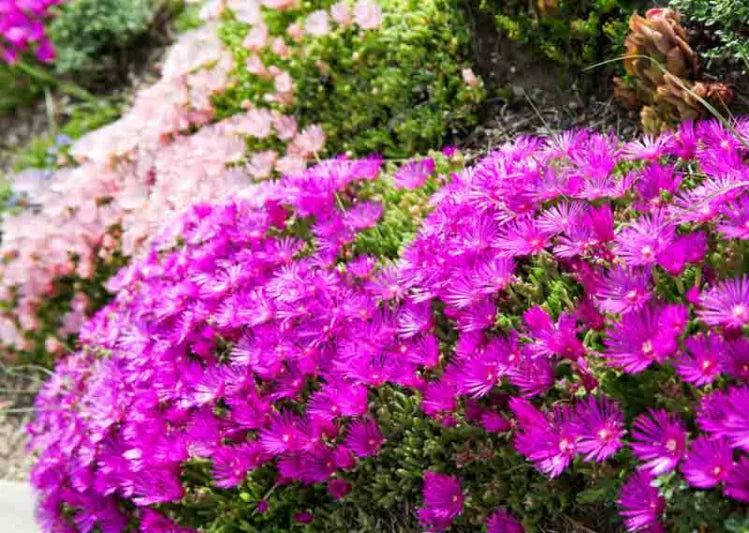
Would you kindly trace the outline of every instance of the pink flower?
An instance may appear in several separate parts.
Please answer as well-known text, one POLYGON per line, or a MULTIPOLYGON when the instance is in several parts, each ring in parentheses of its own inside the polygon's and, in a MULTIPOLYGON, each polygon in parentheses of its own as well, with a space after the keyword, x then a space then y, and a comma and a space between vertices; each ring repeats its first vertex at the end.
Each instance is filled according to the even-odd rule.
POLYGON ((471 68, 464 68, 461 72, 463 79, 467 86, 473 89, 478 88, 480 84, 479 79, 475 75, 471 68))
POLYGON ((351 11, 345 1, 339 1, 331 6, 330 10, 331 18, 337 23, 344 27, 349 27, 352 23, 352 15, 351 11))
POLYGON ((382 22, 382 9, 380 5, 369 0, 358 0, 354 9, 354 20, 361 28, 366 30, 378 28, 382 22))
POLYGON ((328 34, 330 31, 328 16, 327 12, 323 10, 317 10, 308 15, 304 27, 305 34, 315 37, 321 37, 328 34))
POLYGON ((344 497, 350 492, 352 487, 348 482, 340 478, 336 478, 328 482, 328 491, 336 500, 340 500, 344 497))
POLYGON ((441 531, 447 528, 457 516, 462 513, 464 498, 459 480, 451 476, 430 471, 424 473, 424 485, 423 490, 424 504, 418 511, 419 520, 423 526, 429 528, 433 531, 441 531))
POLYGON ((268 27, 262 22, 253 27, 248 33, 243 42, 243 46, 249 50, 254 51, 260 51, 268 45, 269 33, 268 27))

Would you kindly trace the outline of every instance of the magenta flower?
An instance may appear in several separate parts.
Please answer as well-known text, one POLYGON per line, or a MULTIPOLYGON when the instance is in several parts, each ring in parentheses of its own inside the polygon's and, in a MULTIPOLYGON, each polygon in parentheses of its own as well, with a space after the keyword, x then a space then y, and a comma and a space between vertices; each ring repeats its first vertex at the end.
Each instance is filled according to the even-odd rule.
POLYGON ((328 481, 328 490, 331 495, 335 500, 340 500, 346 496, 350 492, 352 488, 350 484, 346 481, 339 478, 328 481))
POLYGON ((590 396, 576 405, 576 419, 575 424, 578 431, 578 452, 586 454, 585 461, 593 460, 600 462, 605 460, 615 454, 622 446, 621 440, 624 435, 624 416, 618 404, 605 397, 597 398, 590 396))
POLYGON ((749 452, 749 386, 732 387, 724 391, 716 391, 709 395, 704 396, 697 415, 697 423, 703 431, 710 433, 716 438, 724 438, 728 440, 730 446, 749 452))
POLYGON ((350 426, 345 440, 345 444, 357 457, 367 457, 376 455, 385 441, 375 421, 371 419, 354 421, 350 426))
POLYGON ((645 215, 628 226, 620 232, 616 239, 616 254, 629 266, 644 266, 654 264, 661 254, 667 254, 670 246, 675 238, 675 226, 669 222, 663 211, 659 210, 649 215, 645 215))
POLYGON ((515 397, 510 400, 509 406, 516 416, 518 423, 514 443, 516 450, 534 463, 539 470, 552 478, 559 476, 567 467, 578 450, 577 443, 579 438, 578 429, 573 419, 575 413, 567 406, 556 408, 550 417, 536 409, 529 401, 515 397))
POLYGON ((657 476, 673 470, 684 455, 686 450, 687 432, 684 423, 674 415, 664 410, 649 410, 647 414, 641 414, 634 421, 631 435, 633 440, 630 445, 634 454, 644 463, 638 468, 657 476))
POLYGON ((739 328, 749 322, 749 277, 739 278, 721 281, 715 286, 704 293, 702 297, 702 308, 697 313, 707 325, 739 328))
POLYGON ((704 335, 700 335, 686 339, 684 343, 686 351, 679 354, 674 365, 678 374, 687 382, 697 386, 701 386, 711 383, 723 370, 726 347, 721 338, 713 334, 704 335))
POLYGON ((293 520, 298 523, 304 524, 308 524, 314 521, 314 516, 311 512, 307 511, 301 511, 303 512, 298 512, 293 515, 293 520))
POLYGON ((497 510, 487 520, 487 533, 524 533, 524 528, 514 517, 504 510, 497 510))
POLYGON ((522 219, 507 224, 503 229, 500 235, 496 240, 494 244, 503 256, 508 257, 515 257, 540 254, 549 244, 549 233, 542 231, 533 219, 522 219))
POLYGON ((608 274, 595 295, 601 310, 616 314, 625 314, 632 311, 638 311, 650 300, 652 293, 650 286, 651 276, 648 270, 636 268, 627 269, 617 265, 608 274))
POLYGON ((292 414, 288 412, 284 412, 283 414, 275 416, 272 420, 270 426, 261 430, 259 441, 265 451, 273 456, 288 452, 302 450, 306 441, 306 437, 303 432, 299 429, 300 421, 292 414))
POLYGON ((457 516, 462 513, 464 498, 459 480, 448 475, 427 471, 424 475, 424 483, 423 492, 424 504, 418 511, 419 520, 422 525, 435 531, 441 531, 447 528, 457 516))
POLYGON ((723 219, 717 224, 717 228, 726 238, 733 239, 749 240, 749 197, 743 195, 734 203, 722 208, 721 212, 723 219))
POLYGON ((692 442, 686 458, 679 469, 690 485, 699 488, 710 488, 722 482, 729 476, 733 462, 733 453, 727 441, 721 438, 713 439, 703 436, 692 442))
POLYGON ((725 485, 724 490, 725 494, 737 500, 745 502, 749 502, 749 456, 742 456, 732 468, 728 476, 724 481, 725 485))
POLYGON ((629 373, 637 373, 643 371, 654 362, 661 363, 677 349, 676 338, 682 326, 680 315, 672 308, 654 305, 650 305, 637 312, 629 313, 625 315, 607 331, 606 348, 604 355, 612 366, 618 367, 629 373))
POLYGON ((660 494, 657 488, 652 485, 654 478, 648 473, 644 471, 636 471, 621 488, 617 502, 621 509, 620 514, 623 518, 628 532, 635 532, 659 527, 659 518, 665 507, 665 500, 660 494))
POLYGON ((741 382, 749 382, 749 341, 743 338, 725 344, 725 361, 726 371, 736 379, 741 382))

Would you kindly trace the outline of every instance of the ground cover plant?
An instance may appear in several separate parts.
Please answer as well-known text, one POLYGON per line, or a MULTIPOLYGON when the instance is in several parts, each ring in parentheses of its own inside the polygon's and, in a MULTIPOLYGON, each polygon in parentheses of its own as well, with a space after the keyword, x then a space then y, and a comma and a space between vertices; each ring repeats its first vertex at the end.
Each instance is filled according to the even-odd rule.
POLYGON ((470 69, 469 59, 471 35, 456 0, 387 0, 379 4, 364 0, 353 3, 316 0, 312 2, 265 2, 258 8, 250 1, 227 17, 222 29, 222 37, 234 54, 239 83, 217 100, 217 106, 225 112, 238 112, 243 104, 269 102, 272 108, 295 117, 301 126, 320 125, 328 138, 326 153, 332 155, 342 152, 362 154, 376 151, 392 157, 405 157, 416 152, 428 150, 476 122, 475 107, 483 98, 481 83, 470 69))
POLYGON ((150 251, 123 269, 108 284, 117 297, 81 328, 82 347, 62 360, 37 401, 31 449, 40 456, 31 478, 41 495, 40 518, 46 531, 342 531, 521 531, 572 523, 599 531, 745 531, 749 496, 747 344, 743 331, 749 321, 745 254, 748 121, 686 123, 674 133, 624 142, 612 135, 577 130, 542 139, 526 137, 498 148, 472 167, 460 171, 456 152, 408 162, 383 176, 381 158, 325 160, 310 169, 251 186, 234 200, 197 204, 173 226, 152 238, 150 251), (398 235, 399 210, 426 217, 403 240, 372 254, 377 235, 398 235))

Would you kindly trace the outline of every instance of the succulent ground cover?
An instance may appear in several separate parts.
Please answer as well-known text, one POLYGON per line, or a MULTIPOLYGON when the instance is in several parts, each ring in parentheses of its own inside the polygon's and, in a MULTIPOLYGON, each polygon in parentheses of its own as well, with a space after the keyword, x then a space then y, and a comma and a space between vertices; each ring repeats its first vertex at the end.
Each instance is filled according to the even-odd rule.
POLYGON ((678 132, 624 143, 613 136, 578 130, 543 139, 525 137, 497 149, 471 168, 450 172, 458 153, 408 162, 383 178, 379 158, 329 160, 278 181, 257 184, 232 202, 197 205, 141 259, 124 269, 108 283, 117 297, 81 329, 82 348, 57 364, 56 375, 37 399, 38 416, 32 428, 32 448, 41 455, 32 479, 42 493, 41 516, 47 529, 74 527, 123 531, 128 523, 145 531, 278 531, 304 524, 316 531, 375 531, 378 518, 394 529, 440 531, 451 527, 517 531, 571 520, 609 531, 621 523, 626 530, 742 530, 747 499, 746 342, 741 333, 749 318, 743 255, 747 122, 727 126, 715 121, 683 125, 678 132), (380 202, 381 190, 421 191, 406 209, 430 211, 410 241, 397 243, 395 258, 372 256, 359 240, 364 232, 388 232, 394 205, 380 202))

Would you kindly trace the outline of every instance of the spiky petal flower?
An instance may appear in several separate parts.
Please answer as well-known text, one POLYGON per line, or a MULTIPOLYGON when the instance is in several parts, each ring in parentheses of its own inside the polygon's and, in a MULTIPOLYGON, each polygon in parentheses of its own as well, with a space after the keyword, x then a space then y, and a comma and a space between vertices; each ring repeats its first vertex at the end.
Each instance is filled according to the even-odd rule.
POLYGON ((631 435, 633 440, 630 445, 634 453, 643 463, 639 468, 658 476, 674 469, 685 453, 687 436, 686 428, 683 422, 674 415, 662 410, 649 410, 647 414, 642 414, 635 419, 631 435))
POLYGON ((714 326, 723 326, 737 328, 749 323, 749 277, 743 277, 723 281, 704 293, 702 299, 702 309, 698 311, 698 314, 706 324, 714 326))
POLYGON ((621 509, 620 514, 624 519, 625 526, 629 532, 636 532, 659 526, 659 518, 665 507, 665 500, 660 494, 657 488, 653 486, 654 478, 648 473, 644 471, 636 471, 621 488, 617 502, 621 509))
POLYGON ((419 522, 433 531, 441 531, 447 528, 462 511, 464 498, 459 480, 451 476, 430 471, 424 473, 424 485, 423 489, 424 505, 418 511, 419 522))
POLYGON ((651 276, 649 270, 634 268, 628 269, 618 266, 608 273, 604 282, 595 295, 601 310, 617 314, 623 314, 641 309, 650 299, 652 295, 650 286, 651 276))
POLYGON ((416 189, 422 186, 426 180, 435 170, 435 162, 431 157, 424 159, 411 161, 403 165, 393 176, 393 181, 396 188, 403 189, 416 189))
POLYGON ((725 480, 725 484, 724 493, 737 500, 745 502, 749 502, 749 456, 742 456, 739 460, 733 467, 729 475, 725 480))
POLYGON ((740 387, 732 387, 724 391, 717 391, 703 397, 698 413, 697 422, 702 430, 712 434, 716 438, 725 437, 731 446, 749 452, 749 385, 740 387))
POLYGON ((584 460, 601 462, 615 454, 622 446, 621 440, 624 435, 624 416, 619 405, 615 402, 605 397, 597 398, 590 396, 576 406, 576 419, 575 424, 578 429, 579 435, 578 449, 580 453, 587 454, 584 460))
POLYGON ((676 325, 669 307, 650 305, 637 312, 629 313, 625 315, 607 331, 606 348, 604 355, 612 366, 618 367, 629 373, 637 373, 643 371, 654 362, 661 363, 677 349, 676 338, 677 334, 676 325))
POLYGON ((488 519, 486 524, 487 528, 487 533, 524 533, 524 528, 514 517, 504 510, 497 510, 488 519))
POLYGON ((724 356, 726 349, 725 344, 719 336, 707 334, 688 338, 684 343, 686 350, 678 356, 675 365, 677 373, 687 382, 697 386, 702 386, 713 382, 717 375, 721 373, 723 369, 724 356))
POLYGON ((724 438, 712 439, 708 437, 702 436, 692 442, 687 456, 680 469, 690 485, 699 488, 710 488, 724 481, 729 475, 732 468, 733 460, 732 450, 724 438))
POLYGON ((367 457, 376 455, 385 440, 380 431, 375 421, 371 419, 354 421, 350 427, 347 435, 345 441, 346 446, 358 457, 367 457))

